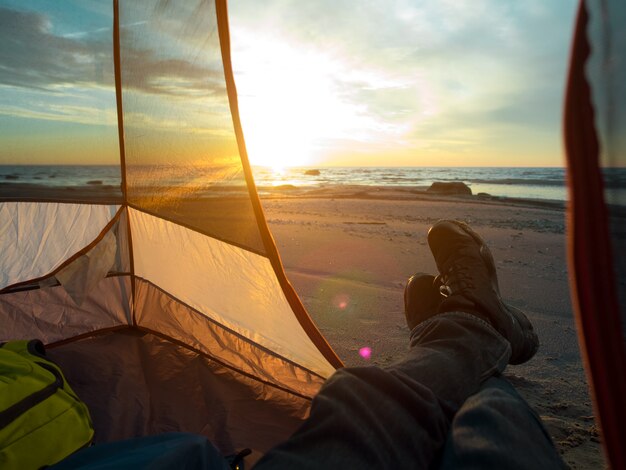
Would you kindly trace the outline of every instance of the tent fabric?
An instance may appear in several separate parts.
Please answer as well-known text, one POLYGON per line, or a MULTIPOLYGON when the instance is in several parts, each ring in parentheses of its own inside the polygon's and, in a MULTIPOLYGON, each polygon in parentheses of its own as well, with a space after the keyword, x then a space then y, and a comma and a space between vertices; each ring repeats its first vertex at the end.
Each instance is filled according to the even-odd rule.
POLYGON ((130 295, 131 289, 129 276, 113 276, 101 280, 90 292, 81 305, 77 305, 63 287, 59 285, 0 294, 0 340, 37 338, 48 344, 104 329, 128 325, 130 321, 130 295))
POLYGON ((143 280, 137 279, 136 287, 137 304, 142 306, 138 309, 137 320, 142 329, 153 332, 158 331, 172 339, 212 358, 217 358, 225 365, 260 380, 286 389, 298 394, 311 398, 315 395, 324 381, 322 377, 285 358, 278 356, 275 352, 263 347, 229 329, 179 301, 166 292, 143 280))
MULTIPOLYGON (((623 2, 609 1, 607 2, 588 2, 589 18, 587 31, 590 48, 590 53, 585 69, 591 89, 591 99, 594 111, 594 123, 599 143, 599 164, 602 169, 603 196, 607 206, 612 249, 614 253, 626 253, 626 216, 624 190, 626 183, 626 88, 626 59, 623 54, 626 43, 626 6, 623 2)), ((626 256, 613 256, 613 265, 623 327, 626 337, 626 287, 626 256)))
POLYGON ((323 376, 327 376, 334 370, 307 336, 296 319, 267 258, 203 235, 176 224, 131 209, 129 214, 133 245, 135 269, 136 276, 148 280, 191 307, 258 344, 323 376), (248 316, 247 312, 256 312, 248 316))
POLYGON ((217 238, 260 253, 265 250, 248 192, 234 131, 224 78, 215 8, 204 0, 192 0, 184 2, 164 2, 157 0, 143 0, 136 2, 121 2, 119 11, 120 31, 120 51, 127 194, 129 203, 134 207, 203 232, 217 238), (159 105, 152 98, 152 93, 160 93, 159 105), (163 106, 167 106, 167 118, 163 120, 163 106), (147 71, 152 78, 146 80, 147 71))
MULTIPOLYGON (((14 185, 0 191, 0 340, 41 338, 64 370, 72 386, 91 409, 99 442, 170 431, 201 433, 227 454, 249 446, 257 456, 292 433, 308 413, 312 396, 341 362, 313 323, 286 276, 258 198, 245 149, 230 62, 225 1, 112 0, 112 12, 97 17, 112 20, 112 40, 100 38, 110 25, 97 25, 83 36, 65 40, 84 60, 78 61, 39 41, 31 47, 50 60, 50 75, 59 87, 70 87, 82 106, 68 108, 65 119, 77 126, 83 125, 83 109, 95 110, 97 100, 83 95, 98 86, 98 111, 89 114, 101 127, 84 152, 87 165, 92 154, 104 157, 115 151, 119 158, 120 185, 115 184, 117 168, 99 170, 99 179, 88 178, 88 167, 70 167, 64 174, 84 177, 84 187, 75 187, 51 174, 43 185, 14 185), (58 71, 54 63, 72 64, 78 70, 58 71), (117 113, 117 134, 109 121, 117 113)), ((42 137, 37 158, 54 139, 72 139, 71 126, 62 125, 53 140, 42 137)), ((8 13, 35 23, 47 20, 45 13, 5 9, 8 13)), ((77 7, 101 11, 103 4, 87 0, 77 7)), ((26 138, 15 146, 21 154, 30 155, 26 138)), ((60 99, 49 90, 40 91, 53 102, 60 99)), ((53 21, 63 23, 61 8, 53 21)))
MULTIPOLYGON (((226 0, 113 0, 111 15, 103 14, 83 39, 64 37, 65 50, 52 41, 41 12, 2 8, 9 28, 29 23, 36 38, 30 44, 13 44, 29 54, 46 59, 46 89, 24 60, 24 70, 3 70, 1 83, 24 95, 17 77, 27 81, 24 89, 48 98, 36 111, 44 117, 36 128, 17 130, 10 152, 28 159, 58 158, 51 149, 61 139, 68 150, 104 160, 119 158, 120 185, 90 184, 76 192, 61 184, 0 187, 0 340, 40 338, 50 344, 76 390, 92 408, 100 438, 108 440, 167 431, 187 431, 205 434, 225 452, 248 446, 260 452, 287 436, 301 422, 322 379, 342 364, 309 317, 285 275, 276 247, 266 223, 248 162, 230 57, 226 0), (76 110, 88 110, 92 133, 75 133, 86 117, 76 110), (59 89, 69 89, 80 105, 66 107, 59 89), (46 120, 48 108, 62 112, 64 121, 46 120), (99 100, 89 95, 96 87, 99 100)), ((626 468, 626 451, 621 444, 626 431, 626 409, 621 405, 626 394, 626 258, 621 256, 626 238, 623 197, 626 129, 625 3, 620 0, 582 0, 572 51, 565 114, 565 136, 571 193, 569 233, 576 315, 608 454, 614 468, 626 468)), ((102 11, 103 3, 86 0, 73 7, 102 11)), ((54 19, 62 22, 63 8, 54 19)))
POLYGON ((246 148, 239 112, 237 93, 232 66, 230 50, 230 38, 226 0, 215 0, 215 4, 224 75, 226 82, 226 86, 234 128, 243 170, 248 186, 251 201, 257 220, 262 221, 259 226, 267 255, 292 309, 301 326, 330 364, 337 368, 342 367, 343 364, 321 333, 313 323, 292 286, 287 279, 274 241, 267 225, 258 193, 257 193, 246 148))
POLYGON ((116 206, 102 205, 24 202, 0 202, 0 281, 0 289, 18 283, 45 276, 60 266, 76 253, 84 249, 97 238, 112 220, 120 207, 116 206))
POLYGON ((311 401, 239 373, 197 353, 158 336, 129 329, 102 334, 61 345, 48 351, 48 356, 61 366, 67 379, 77 394, 88 405, 94 425, 96 444, 141 436, 184 430, 206 436, 227 456, 247 446, 254 450, 257 457, 294 432, 308 413, 311 401))
POLYGON ((574 37, 566 97, 564 132, 570 193, 568 233, 573 297, 580 341, 592 387, 597 414, 601 423, 607 456, 613 468, 626 468, 626 450, 623 446, 623 437, 626 433, 626 409, 623 405, 623 398, 626 394, 626 347, 625 320, 619 313, 624 311, 625 290, 623 265, 624 231, 624 202, 616 199, 619 189, 626 185, 619 178, 624 156, 624 128, 625 64, 626 38, 622 27, 625 11, 623 2, 610 0, 603 2, 581 1, 574 37))

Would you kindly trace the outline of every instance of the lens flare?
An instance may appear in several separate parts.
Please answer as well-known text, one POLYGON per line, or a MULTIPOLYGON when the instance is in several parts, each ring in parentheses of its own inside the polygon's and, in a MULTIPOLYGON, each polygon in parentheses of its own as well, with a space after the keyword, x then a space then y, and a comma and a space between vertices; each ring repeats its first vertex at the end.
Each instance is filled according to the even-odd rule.
POLYGON ((340 310, 344 310, 349 306, 350 302, 350 297, 349 295, 344 293, 340 293, 340 294, 335 295, 333 299, 333 305, 339 309, 340 310))
POLYGON ((359 349, 359 354, 363 359, 368 360, 371 358, 372 350, 370 347, 363 347, 359 349))

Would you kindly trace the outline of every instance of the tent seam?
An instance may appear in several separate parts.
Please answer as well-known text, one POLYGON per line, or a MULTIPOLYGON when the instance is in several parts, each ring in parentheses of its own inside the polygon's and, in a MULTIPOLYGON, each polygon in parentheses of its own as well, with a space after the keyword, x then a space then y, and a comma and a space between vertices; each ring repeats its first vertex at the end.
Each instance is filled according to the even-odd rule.
POLYGON ((70 338, 46 344, 46 348, 52 349, 78 341, 107 334, 125 330, 134 330, 150 334, 178 345, 226 368, 255 381, 308 401, 312 401, 313 397, 301 394, 289 389, 258 378, 251 374, 223 362, 211 355, 197 349, 167 335, 148 328, 137 325, 118 325, 120 326, 109 327, 92 331, 70 338))
MULTIPOLYGON (((30 203, 34 202, 39 203, 57 203, 72 204, 95 205, 122 205, 124 202, 122 198, 103 199, 105 198, 98 199, 94 198, 93 200, 85 199, 74 199, 52 198, 42 198, 32 197, 34 198, 17 196, 15 197, 10 197, 0 198, 0 203, 10 202, 19 203, 30 203)), ((61 191, 66 190, 63 187, 61 191)))
POLYGON ((134 276, 139 280, 157 289, 161 293, 184 306, 207 321, 223 329, 231 334, 273 356, 312 375, 326 381, 326 378, 319 374, 273 351, 266 347, 259 344, 226 326, 220 323, 216 320, 202 313, 202 312, 176 297, 156 284, 140 276, 134 276))
POLYGON ((218 359, 212 355, 197 349, 177 339, 163 333, 138 325, 134 325, 132 328, 152 334, 163 339, 165 339, 194 352, 222 366, 238 373, 258 382, 304 399, 311 401, 313 397, 301 394, 290 389, 268 381, 259 378, 248 372, 246 372, 236 367, 226 363, 218 359))
MULTIPOLYGON (((114 0, 113 5, 113 53, 116 99, 116 103, 118 131, 118 141, 120 153, 121 179, 121 187, 123 199, 123 206, 128 207, 128 191, 126 173, 126 160, 123 109, 121 66, 120 27, 119 0, 114 0)), ((136 324, 135 311, 135 278, 134 257, 130 219, 128 212, 126 217, 128 250, 131 275, 130 279, 131 283, 131 297, 129 305, 132 324, 136 324)))
POLYGON ((175 220, 157 213, 151 212, 131 203, 126 203, 127 207, 137 211, 166 221, 173 224, 187 229, 200 234, 241 249, 252 253, 270 259, 267 254, 244 245, 231 241, 225 239, 216 235, 184 223, 175 220))
MULTIPOLYGON (((0 291, 0 297, 6 295, 18 292, 41 289, 43 287, 37 284, 36 285, 32 285, 16 286, 10 289, 0 291)), ((118 277, 131 276, 131 272, 113 271, 106 274, 105 278, 111 278, 118 277)), ((53 285, 45 287, 57 287, 62 285, 57 281, 57 283, 53 285)))
POLYGON ((95 239, 68 258, 53 270, 42 276, 19 282, 6 286, 0 290, 0 294, 10 291, 12 291, 16 288, 41 281, 56 274, 74 261, 97 245, 119 220, 124 207, 122 205, 112 218, 99 233, 95 239))

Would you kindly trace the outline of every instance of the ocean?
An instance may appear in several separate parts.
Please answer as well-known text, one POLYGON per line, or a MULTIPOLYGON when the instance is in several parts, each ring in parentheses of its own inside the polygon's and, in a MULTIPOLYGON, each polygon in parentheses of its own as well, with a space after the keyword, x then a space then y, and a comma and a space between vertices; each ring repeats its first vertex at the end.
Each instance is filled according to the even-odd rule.
POLYGON ((258 168, 255 172, 255 179, 258 186, 290 184, 298 187, 302 186, 349 185, 355 184, 371 186, 409 187, 426 189, 434 182, 465 182, 471 189, 473 194, 486 193, 496 196, 543 199, 564 201, 566 198, 565 173, 563 168, 512 168, 454 167, 333 167, 329 168, 319 168, 320 175, 312 176, 305 173, 309 168, 289 168, 278 174, 267 168, 258 168))
MULTIPOLYGON (((279 172, 263 167, 253 167, 257 187, 288 185, 299 187, 322 187, 336 185, 354 185, 426 188, 436 181, 463 182, 469 186, 474 194, 487 193, 493 196, 565 201, 567 197, 564 168, 462 167, 349 167, 287 168, 279 172), (320 174, 307 174, 307 170, 318 170, 320 174)), ((0 183, 22 183, 42 185, 48 187, 71 186, 119 186, 121 180, 119 166, 43 165, 2 165, 0 169, 0 183)), ((612 195, 612 202, 626 204, 626 174, 626 168, 605 169, 605 185, 612 195)), ((195 184, 211 186, 211 172, 204 173, 200 167, 192 177, 195 184)))

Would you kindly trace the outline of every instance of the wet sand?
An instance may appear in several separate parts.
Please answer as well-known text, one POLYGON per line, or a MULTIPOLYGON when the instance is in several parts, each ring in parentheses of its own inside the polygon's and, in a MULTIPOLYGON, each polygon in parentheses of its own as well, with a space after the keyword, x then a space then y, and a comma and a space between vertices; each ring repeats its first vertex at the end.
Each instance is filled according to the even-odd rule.
POLYGON ((426 234, 431 224, 442 218, 458 219, 469 223, 485 240, 492 250, 498 270, 502 295, 506 301, 525 311, 537 329, 541 342, 539 353, 527 364, 508 367, 505 374, 543 419, 559 450, 568 464, 577 469, 606 467, 580 355, 570 299, 565 236, 564 204, 560 203, 526 201, 471 197, 433 197, 416 190, 353 187, 318 190, 262 190, 266 216, 279 248, 288 276, 317 324, 346 365, 374 364, 383 366, 401 358, 407 347, 408 331, 404 321, 402 296, 405 280, 415 272, 435 273, 436 267, 427 245, 426 234), (362 347, 371 347, 371 358, 367 360, 358 355, 362 347))

